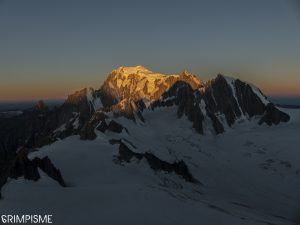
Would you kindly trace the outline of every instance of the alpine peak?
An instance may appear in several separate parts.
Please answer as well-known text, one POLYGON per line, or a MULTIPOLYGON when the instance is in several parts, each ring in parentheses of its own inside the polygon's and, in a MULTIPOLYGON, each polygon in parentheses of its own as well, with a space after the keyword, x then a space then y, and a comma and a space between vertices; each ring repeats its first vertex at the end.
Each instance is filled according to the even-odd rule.
MULTIPOLYGON (((101 88, 101 92, 105 95, 110 99, 113 99, 113 103, 117 101, 118 102, 125 98, 130 98, 134 100, 145 99, 151 100, 156 100, 177 81, 183 81, 187 83, 194 89, 198 88, 198 86, 203 82, 196 76, 191 74, 186 71, 180 74, 172 74, 168 75, 154 72, 142 66, 136 66, 134 67, 120 67, 116 69, 111 72, 101 88)), ((108 103, 104 105, 112 105, 107 101, 108 103)))

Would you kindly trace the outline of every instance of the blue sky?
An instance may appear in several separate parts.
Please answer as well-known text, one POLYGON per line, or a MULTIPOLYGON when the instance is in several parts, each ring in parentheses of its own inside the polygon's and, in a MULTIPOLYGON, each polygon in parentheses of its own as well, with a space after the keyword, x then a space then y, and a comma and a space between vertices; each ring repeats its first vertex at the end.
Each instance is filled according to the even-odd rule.
POLYGON ((198 75, 203 79, 213 78, 218 72, 253 82, 269 95, 300 95, 300 3, 296 0, 234 0, 162 1, 115 1, 78 1, 50 0, 46 1, 34 0, 0 0, 0 100, 15 99, 60 98, 77 89, 87 86, 99 87, 109 72, 116 67, 123 66, 143 65, 151 70, 166 73, 177 73, 186 69, 198 75))

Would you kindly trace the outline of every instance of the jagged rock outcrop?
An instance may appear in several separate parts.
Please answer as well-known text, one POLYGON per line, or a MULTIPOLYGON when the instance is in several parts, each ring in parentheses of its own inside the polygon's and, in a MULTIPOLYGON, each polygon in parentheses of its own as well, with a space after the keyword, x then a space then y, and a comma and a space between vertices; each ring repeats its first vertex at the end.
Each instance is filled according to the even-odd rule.
POLYGON ((191 86, 187 83, 183 81, 177 81, 171 88, 162 95, 161 99, 156 101, 151 104, 152 109, 155 109, 157 107, 163 107, 167 106, 167 107, 175 105, 178 106, 177 111, 177 118, 182 118, 184 114, 193 124, 193 128, 199 133, 203 134, 203 128, 202 123, 204 119, 204 116, 201 110, 199 105, 201 100, 196 98, 195 91, 191 86))
POLYGON ((95 128, 95 124, 91 123, 86 123, 79 133, 81 141, 82 140, 94 140, 97 136, 94 130, 95 128))
POLYGON ((219 74, 216 78, 217 79, 212 80, 211 85, 206 89, 205 94, 204 94, 206 98, 204 98, 206 104, 207 110, 215 114, 215 113, 219 112, 221 114, 225 115, 226 120, 228 125, 230 126, 235 122, 236 118, 240 117, 241 116, 241 112, 239 108, 238 102, 234 96, 234 92, 226 80, 223 76, 219 74), (208 95, 212 95, 209 98, 208 95))
POLYGON ((87 92, 88 92, 86 88, 83 89, 72 94, 68 96, 68 97, 64 103, 60 108, 59 113, 59 119, 61 124, 67 122, 71 118, 72 118, 76 115, 80 116, 79 117, 79 123, 82 127, 86 121, 88 121, 94 112, 94 109, 93 109, 88 101, 87 96, 87 92))
POLYGON ((9 177, 12 178, 16 179, 19 177, 23 177, 28 180, 31 180, 36 181, 40 179, 40 175, 38 171, 38 167, 37 166, 32 160, 28 159, 27 154, 28 154, 28 150, 23 150, 18 153, 10 169, 9 173, 9 177))
POLYGON ((130 98, 128 99, 124 99, 118 103, 110 107, 111 113, 112 111, 115 117, 119 117, 122 116, 134 121, 141 120, 139 121, 145 122, 145 120, 142 114, 142 112, 140 108, 141 100, 137 101, 139 102, 139 106, 130 98))
POLYGON ((166 107, 176 105, 178 106, 177 111, 178 118, 180 118, 184 115, 191 121, 193 122, 193 127, 197 131, 202 134, 204 133, 203 126, 203 122, 206 117, 210 119, 216 134, 224 133, 224 121, 222 121, 221 117, 225 117, 226 121, 226 125, 231 126, 235 123, 235 121, 242 117, 250 119, 254 116, 265 116, 261 121, 269 122, 267 124, 277 124, 280 122, 287 122, 289 117, 274 106, 275 110, 268 106, 269 102, 265 96, 254 86, 236 79, 230 78, 219 74, 215 79, 211 80, 204 84, 200 88, 194 89, 188 84, 183 81, 179 81, 177 82, 163 94, 161 98, 151 104, 152 109, 159 107, 166 107))
POLYGON ((273 124, 277 125, 278 124, 281 122, 285 122, 289 121, 290 117, 289 115, 281 111, 274 106, 274 104, 270 103, 266 106, 266 109, 265 113, 261 119, 260 118, 259 124, 261 124, 265 123, 270 126, 273 124))
POLYGON ((122 126, 122 125, 118 123, 113 120, 112 119, 107 127, 107 130, 109 130, 116 133, 120 133, 124 130, 123 129, 127 131, 127 129, 122 126))
POLYGON ((62 176, 60 171, 54 166, 50 159, 47 156, 41 159, 37 157, 36 157, 32 160, 33 164, 37 166, 39 168, 51 178, 57 181, 61 186, 66 187, 65 181, 64 180, 62 176))
POLYGON ((4 119, 0 119, 0 150, 1 158, 9 160, 15 157, 15 153, 16 149, 23 146, 31 148, 38 147, 54 142, 56 138, 49 136, 57 127, 59 125, 57 117, 57 108, 51 109, 51 110, 46 107, 42 101, 39 101, 37 105, 31 109, 26 110, 25 109, 21 115, 9 118, 4 119))
POLYGON ((128 148, 122 141, 117 142, 115 141, 110 142, 113 144, 115 143, 119 143, 119 152, 118 159, 121 161, 130 162, 133 157, 138 158, 136 159, 140 160, 144 158, 146 159, 150 167, 155 171, 164 171, 170 173, 170 172, 174 172, 178 175, 182 177, 184 179, 189 182, 195 183, 199 183, 192 175, 184 161, 180 160, 173 163, 169 163, 160 159, 151 153, 147 152, 143 153, 137 153, 128 148))
POLYGON ((94 115, 84 126, 80 131, 79 133, 80 137, 80 139, 85 140, 94 140, 96 137, 95 129, 102 132, 103 133, 107 131, 107 130, 113 132, 117 133, 121 133, 124 129, 127 133, 128 131, 125 127, 118 123, 114 120, 109 119, 109 118, 105 113, 101 111, 97 111, 94 115))
POLYGON ((91 89, 87 89, 85 88, 70 95, 61 106, 50 109, 41 100, 31 109, 24 110, 20 116, 4 119, 0 119, 0 153, 2 158, 11 159, 16 156, 14 153, 18 147, 38 148, 56 141, 56 140, 65 138, 71 135, 78 134, 82 129, 86 129, 85 125, 90 119, 98 108, 102 106, 98 91, 91 89))
POLYGON ((259 121, 259 125, 265 122, 270 125, 273 124, 277 124, 280 122, 285 122, 289 121, 289 117, 286 113, 282 112, 269 102, 267 98, 263 95, 259 89, 245 82, 239 81, 241 80, 226 77, 222 75, 218 75, 216 79, 212 81, 210 86, 207 89, 204 94, 206 98, 206 106, 207 111, 211 113, 209 117, 214 118, 216 124, 214 126, 217 132, 217 127, 221 128, 220 131, 223 130, 220 125, 218 120, 215 115, 219 112, 225 116, 228 125, 231 126, 239 117, 243 116, 248 118, 252 118, 254 116, 262 116, 261 120, 259 121))
MULTIPOLYGON (((253 89, 254 87, 237 79, 236 81, 235 79, 234 86, 236 91, 236 95, 238 100, 238 103, 243 114, 247 114, 250 118, 251 117, 255 115, 261 115, 264 113, 265 109, 265 105, 262 101, 261 98, 254 93, 253 89)), ((265 100, 266 100, 266 96, 262 96, 265 100)), ((258 89, 257 91, 261 94, 261 93, 258 89)))
POLYGON ((41 159, 37 157, 31 160, 27 157, 28 151, 28 149, 22 149, 17 155, 17 156, 13 162, 9 172, 8 177, 16 179, 19 177, 23 177, 28 180, 31 180, 36 181, 40 179, 40 175, 38 169, 41 169, 46 174, 50 177, 58 182, 61 186, 66 187, 66 185, 64 180, 59 170, 52 164, 51 160, 47 157, 45 157, 41 159))

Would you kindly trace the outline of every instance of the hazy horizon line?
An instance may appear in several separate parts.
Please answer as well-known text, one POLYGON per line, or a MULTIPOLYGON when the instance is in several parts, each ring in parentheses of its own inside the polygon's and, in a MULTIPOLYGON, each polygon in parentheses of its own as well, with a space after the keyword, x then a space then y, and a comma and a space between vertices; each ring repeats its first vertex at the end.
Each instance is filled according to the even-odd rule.
MULTIPOLYGON (((41 100, 46 102, 63 101, 67 99, 69 97, 67 96, 59 98, 42 98, 24 99, 13 99, 1 100, 0 98, 0 103, 13 103, 13 102, 17 103, 30 102, 36 102, 41 100)), ((267 98, 278 98, 295 99, 300 98, 300 95, 266 95, 267 98)))

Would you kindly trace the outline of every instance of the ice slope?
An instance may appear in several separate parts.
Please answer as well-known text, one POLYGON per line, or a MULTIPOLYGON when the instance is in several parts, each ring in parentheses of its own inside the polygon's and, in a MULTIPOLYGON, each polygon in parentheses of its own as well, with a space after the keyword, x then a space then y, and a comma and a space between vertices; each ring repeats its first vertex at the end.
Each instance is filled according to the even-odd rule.
POLYGON ((174 224, 182 225, 203 224, 207 225, 264 224, 297 224, 291 220, 300 220, 300 161, 299 152, 300 110, 288 110, 292 121, 274 127, 260 126, 254 121, 240 121, 222 135, 199 135, 192 129, 192 125, 185 117, 177 121, 175 109, 163 108, 153 111, 144 111, 145 123, 135 123, 122 117, 116 120, 130 131, 117 134, 108 132, 104 134, 99 132, 95 141, 81 141, 77 135, 44 147, 29 156, 31 157, 47 155, 61 171, 68 187, 63 188, 46 176, 37 182, 27 181, 23 179, 11 180, 3 188, 0 206, 1 213, 13 213, 28 214, 32 213, 53 214, 54 224, 174 224), (151 152, 163 160, 173 163, 176 159, 185 161, 194 177, 203 184, 191 184, 174 174, 152 171, 146 161, 133 160, 130 164, 117 162, 118 146, 109 144, 111 138, 128 140, 137 147, 136 152, 151 152))

